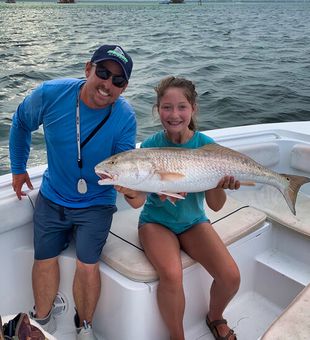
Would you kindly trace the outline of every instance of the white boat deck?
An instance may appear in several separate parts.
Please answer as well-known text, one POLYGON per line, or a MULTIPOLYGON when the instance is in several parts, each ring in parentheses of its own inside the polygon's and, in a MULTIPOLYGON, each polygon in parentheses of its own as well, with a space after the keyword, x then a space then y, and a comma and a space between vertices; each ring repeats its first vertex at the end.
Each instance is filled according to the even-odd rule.
MULTIPOLYGON (((212 221, 220 220, 214 224, 239 266, 242 280, 240 290, 225 312, 225 316, 238 336, 238 340, 292 340, 292 334, 285 327, 289 318, 291 329, 295 318, 299 339, 310 339, 309 291, 310 287, 310 218, 308 213, 310 206, 310 184, 305 184, 297 200, 296 217, 291 215, 281 195, 271 189, 260 186, 253 189, 235 191, 228 207, 224 208, 218 216, 209 214, 212 221), (237 205, 242 207, 232 214, 230 210, 237 205)), ((139 247, 136 230, 138 212, 128 207, 120 196, 118 203, 119 209, 114 219, 112 230, 117 236, 111 235, 103 253, 103 260, 100 264, 102 291, 94 319, 94 327, 100 340, 168 340, 167 332, 160 317, 156 302, 156 273, 145 258, 139 247), (130 253, 118 251, 130 247, 130 253), (130 272, 124 263, 129 259, 130 272), (125 238, 126 242, 120 241, 118 236, 125 238), (138 263, 143 264, 143 269, 139 268, 138 263), (127 242, 131 242, 136 246, 130 246, 127 242)), ((0 256, 3 263, 0 284, 0 315, 4 315, 27 311, 32 308, 31 269, 33 256, 32 241, 32 204, 29 199, 17 200, 10 186, 11 175, 5 175, 0 178, 0 256)), ((284 172, 310 176, 308 165, 310 161, 310 122, 253 126, 213 131, 207 133, 223 144, 247 152, 278 172, 284 172), (299 158, 292 157, 291 150, 297 145, 303 156, 299 158)), ((184 321, 186 340, 214 340, 204 321, 207 312, 209 288, 212 280, 208 273, 184 254, 184 284, 187 304, 184 321)), ((56 307, 60 313, 57 319, 59 328, 54 336, 59 340, 75 340, 75 332, 73 324, 74 305, 71 290, 75 265, 74 244, 60 256, 61 283, 56 307)), ((43 167, 29 170, 36 188, 39 184, 43 167)))
MULTIPOLYGON (((259 339, 260 336, 270 324, 270 318, 275 319, 281 314, 282 309, 274 303, 270 302, 268 299, 256 292, 248 292, 235 299, 234 304, 227 308, 225 315, 230 321, 230 325, 238 335, 238 340, 244 340, 259 339), (249 329, 251 336, 249 339, 249 329)), ((58 331, 54 335, 57 340, 76 340, 75 333, 74 331, 66 332, 65 319, 57 318, 58 331)), ((214 340, 214 337, 206 327, 201 327, 201 335, 197 336, 197 329, 194 329, 186 335, 186 340, 214 340)), ((99 336, 98 340, 111 340, 99 336)), ((123 339, 127 340, 131 339, 123 339)))

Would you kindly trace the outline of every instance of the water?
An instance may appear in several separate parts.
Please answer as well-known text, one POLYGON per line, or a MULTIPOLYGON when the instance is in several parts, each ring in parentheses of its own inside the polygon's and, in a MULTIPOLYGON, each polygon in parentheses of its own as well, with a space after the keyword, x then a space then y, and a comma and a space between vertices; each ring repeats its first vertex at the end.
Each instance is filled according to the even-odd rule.
MULTIPOLYGON (((61 5, 54 2, 19 2, 15 4, 0 4, 0 174, 9 172, 8 137, 11 118, 17 106, 27 93, 44 80, 60 77, 84 77, 84 64, 90 57, 95 48, 104 43, 119 43, 130 53, 134 61, 134 68, 131 80, 125 95, 135 108, 138 119, 138 142, 160 128, 159 120, 152 116, 152 108, 155 98, 154 87, 161 78, 170 74, 188 77, 195 82, 199 95, 199 128, 204 129, 261 123, 310 119, 310 60, 310 2, 281 3, 277 2, 249 3, 204 3, 201 7, 197 2, 178 5, 161 5, 157 1, 145 3, 78 3, 71 5, 61 5)), ((46 161, 42 131, 33 133, 33 143, 28 166, 42 164, 46 161)))

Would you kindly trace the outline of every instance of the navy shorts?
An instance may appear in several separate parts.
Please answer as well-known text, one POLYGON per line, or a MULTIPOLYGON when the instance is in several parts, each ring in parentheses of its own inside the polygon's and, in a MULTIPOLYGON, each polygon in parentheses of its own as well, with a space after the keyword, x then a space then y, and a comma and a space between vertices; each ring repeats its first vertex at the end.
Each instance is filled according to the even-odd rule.
POLYGON ((94 264, 98 262, 104 245, 108 236, 112 221, 112 216, 117 210, 115 205, 99 205, 86 208, 67 208, 54 203, 47 199, 39 192, 36 202, 34 213, 34 241, 35 259, 40 260, 48 259, 58 256, 69 244, 73 231, 75 231, 76 255, 81 262, 89 264, 94 264))

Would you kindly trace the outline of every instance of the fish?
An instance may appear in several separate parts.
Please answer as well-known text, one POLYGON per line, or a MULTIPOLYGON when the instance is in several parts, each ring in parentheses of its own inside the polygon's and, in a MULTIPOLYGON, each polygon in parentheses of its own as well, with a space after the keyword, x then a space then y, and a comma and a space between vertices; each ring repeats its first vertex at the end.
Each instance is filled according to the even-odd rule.
POLYGON ((284 197, 291 212, 296 215, 295 207, 298 191, 303 184, 310 182, 310 178, 301 176, 286 174, 280 174, 258 163, 246 155, 217 143, 213 143, 194 149, 171 147, 149 148, 138 148, 116 154, 104 160, 95 166, 95 172, 101 179, 97 181, 101 185, 116 185, 125 187, 133 190, 151 193, 156 193, 179 198, 184 198, 180 193, 202 192, 216 187, 221 179, 225 176, 232 176, 242 184, 247 185, 258 183, 270 185, 278 189, 284 197))

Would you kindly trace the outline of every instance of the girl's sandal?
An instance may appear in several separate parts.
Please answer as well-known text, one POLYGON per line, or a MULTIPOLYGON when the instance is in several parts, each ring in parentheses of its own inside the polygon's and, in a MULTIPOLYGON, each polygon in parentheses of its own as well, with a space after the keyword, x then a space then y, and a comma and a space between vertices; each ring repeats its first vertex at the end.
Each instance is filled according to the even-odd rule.
POLYGON ((227 324, 227 320, 223 319, 218 320, 210 321, 208 315, 206 317, 206 322, 211 332, 216 340, 237 340, 237 338, 233 330, 231 328, 225 336, 221 336, 218 331, 217 328, 217 326, 223 324, 227 324))

